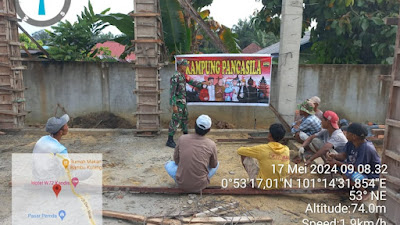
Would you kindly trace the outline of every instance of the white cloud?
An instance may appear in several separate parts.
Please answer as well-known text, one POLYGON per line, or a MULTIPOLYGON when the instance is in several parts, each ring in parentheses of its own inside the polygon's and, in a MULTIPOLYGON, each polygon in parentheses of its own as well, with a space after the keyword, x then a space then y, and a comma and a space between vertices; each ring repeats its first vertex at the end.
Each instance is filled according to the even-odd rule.
MULTIPOLYGON (((254 13, 255 10, 260 10, 262 7, 262 3, 255 0, 214 0, 211 6, 207 7, 211 12, 211 16, 220 23, 228 27, 232 27, 240 19, 244 20, 254 13)), ((124 13, 126 14, 133 10, 134 0, 117 0, 113 1, 101 0, 91 0, 95 13, 99 13, 106 8, 111 8, 110 13, 124 13)), ((71 6, 67 14, 63 19, 72 22, 76 21, 76 15, 80 13, 88 3, 88 1, 82 0, 71 0, 71 6)), ((39 0, 19 0, 22 8, 26 10, 29 8, 29 12, 33 15, 37 12, 39 0)), ((21 24, 24 29, 31 33, 44 29, 50 29, 50 27, 36 27, 23 22, 21 24)), ((57 5, 51 4, 49 0, 45 0, 46 8, 46 13, 52 13, 55 11, 59 10, 57 5)), ((109 31, 116 34, 120 32, 115 28, 107 28, 105 32, 109 31)), ((63 2, 63 0, 52 0, 56 2, 63 2)))

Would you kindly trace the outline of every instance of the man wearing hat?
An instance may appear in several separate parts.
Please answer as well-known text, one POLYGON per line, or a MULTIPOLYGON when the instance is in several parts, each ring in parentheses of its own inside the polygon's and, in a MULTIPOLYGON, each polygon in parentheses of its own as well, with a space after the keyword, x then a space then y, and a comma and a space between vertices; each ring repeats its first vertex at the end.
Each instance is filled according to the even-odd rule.
POLYGON ((49 118, 46 124, 46 128, 45 129, 50 135, 45 136, 41 137, 35 145, 32 153, 52 153, 57 154, 55 153, 63 154, 67 156, 68 153, 66 147, 60 143, 62 136, 67 135, 68 131, 68 126, 67 124, 70 118, 67 114, 62 115, 64 116, 58 117, 53 117, 49 118))
POLYGON ((325 156, 327 152, 335 150, 335 151, 340 153, 344 151, 344 147, 348 141, 343 133, 338 124, 339 118, 335 112, 331 111, 325 111, 322 118, 321 124, 323 129, 319 132, 307 138, 304 142, 299 150, 300 155, 304 154, 304 150, 307 146, 315 153, 308 161, 307 159, 306 165, 310 164, 311 162, 320 157, 325 156))
POLYGON ((314 104, 314 111, 316 116, 322 121, 323 117, 323 112, 319 109, 318 108, 321 102, 320 98, 318 96, 314 96, 310 98, 309 101, 314 104))
POLYGON ((304 101, 302 104, 298 105, 298 109, 300 110, 300 114, 302 118, 301 120, 295 123, 292 127, 291 131, 294 135, 295 138, 297 142, 302 143, 310 136, 320 131, 321 129, 321 121, 315 116, 314 107, 313 103, 312 103, 308 101, 304 101))
POLYGON ((210 178, 215 174, 219 165, 217 158, 216 144, 211 139, 204 137, 211 129, 212 122, 210 117, 206 115, 202 115, 197 118, 195 125, 195 134, 183 135, 178 139, 174 154, 174 161, 170 161, 165 164, 165 168, 167 172, 175 181, 179 188, 186 190, 184 191, 199 192, 206 187, 210 182, 210 178))
MULTIPOLYGON (((67 148, 60 143, 62 136, 67 135, 68 131, 68 126, 67 124, 70 118, 66 113, 62 117, 52 117, 48 119, 45 129, 49 134, 40 138, 35 145, 33 151, 33 169, 33 175, 35 179, 44 180, 57 180, 61 176, 65 175, 65 169, 62 163, 62 159, 66 159, 70 161, 71 165, 70 157, 69 159, 67 148), (53 153, 54 155, 59 154, 62 156, 61 159, 57 157, 52 158, 47 156, 46 154, 40 154, 43 153, 53 153)), ((76 177, 80 180, 86 180, 92 175, 92 171, 88 169, 82 170, 72 170, 72 177, 76 177)))
POLYGON ((173 110, 172 118, 169 124, 168 141, 167 139, 166 146, 173 148, 175 148, 176 144, 173 139, 173 137, 178 127, 180 126, 184 134, 188 134, 188 129, 187 125, 188 121, 188 113, 186 101, 186 83, 196 87, 201 88, 202 83, 191 80, 189 76, 185 76, 186 69, 189 64, 186 59, 182 59, 177 61, 177 70, 170 80, 170 104, 173 110))
POLYGON ((344 164, 353 164, 356 173, 351 174, 346 174, 346 176, 354 181, 357 179, 370 179, 379 178, 379 173, 375 170, 380 169, 381 160, 372 142, 365 140, 368 134, 368 130, 366 126, 362 124, 358 123, 353 123, 348 126, 346 135, 348 142, 344 148, 344 152, 335 154, 328 153, 327 156, 328 163, 332 165, 336 164, 336 165, 340 166, 344 164), (364 165, 368 165, 371 170, 371 173, 358 174, 358 168, 368 168, 364 165), (358 166, 363 164, 364 166, 358 166))

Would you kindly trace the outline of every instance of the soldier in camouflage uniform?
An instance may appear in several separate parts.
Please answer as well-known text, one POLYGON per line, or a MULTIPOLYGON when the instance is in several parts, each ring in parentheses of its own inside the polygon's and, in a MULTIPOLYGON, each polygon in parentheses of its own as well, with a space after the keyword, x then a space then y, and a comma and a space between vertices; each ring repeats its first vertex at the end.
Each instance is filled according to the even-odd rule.
POLYGON ((195 80, 190 80, 188 76, 185 77, 184 73, 185 73, 188 63, 186 59, 182 59, 177 62, 177 71, 171 78, 170 83, 171 87, 170 92, 170 105, 172 106, 173 110, 172 118, 169 125, 168 142, 167 140, 166 146, 173 148, 175 148, 176 145, 173 139, 173 137, 178 127, 181 126, 182 132, 187 135, 188 131, 188 113, 186 101, 186 83, 196 87, 201 88, 202 83, 194 81, 195 80))

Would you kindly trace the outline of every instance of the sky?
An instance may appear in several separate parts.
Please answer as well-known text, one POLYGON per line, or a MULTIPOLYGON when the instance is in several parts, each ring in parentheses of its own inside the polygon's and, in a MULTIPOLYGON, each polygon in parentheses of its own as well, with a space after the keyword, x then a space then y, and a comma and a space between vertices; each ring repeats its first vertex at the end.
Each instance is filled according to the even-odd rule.
MULTIPOLYGON (((212 5, 204 8, 210 10, 210 16, 220 23, 230 28, 237 23, 240 19, 244 20, 253 14, 255 10, 261 10, 263 4, 259 1, 253 0, 214 0, 212 5)), ((44 0, 45 4, 46 16, 38 16, 39 6, 39 0, 18 0, 22 9, 27 15, 37 20, 46 20, 42 18, 51 18, 61 11, 64 1, 65 0, 44 0)), ((112 1, 102 0, 91 0, 93 7, 95 13, 99 13, 107 8, 111 8, 110 13, 128 13, 133 10, 134 0, 116 0, 112 1), (118 4, 114 3, 118 1, 118 4)), ((63 20, 67 20, 71 22, 76 21, 76 15, 80 13, 89 2, 85 0, 71 0, 71 5, 69 10, 63 20)), ((42 29, 50 29, 50 27, 41 27, 33 26, 22 21, 21 26, 31 34, 42 29)), ((107 28, 104 32, 111 32, 115 34, 119 34, 119 31, 115 28, 107 28)))

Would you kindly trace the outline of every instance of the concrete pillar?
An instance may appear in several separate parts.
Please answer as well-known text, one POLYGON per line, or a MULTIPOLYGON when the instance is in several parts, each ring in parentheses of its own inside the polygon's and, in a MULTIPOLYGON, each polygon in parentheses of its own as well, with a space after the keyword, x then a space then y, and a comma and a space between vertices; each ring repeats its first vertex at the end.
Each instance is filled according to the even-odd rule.
POLYGON ((303 0, 282 0, 282 6, 280 36, 279 64, 278 67, 279 93, 279 98, 277 109, 284 119, 290 124, 294 119, 294 114, 297 104, 296 100, 297 92, 300 45, 302 24, 303 0))

